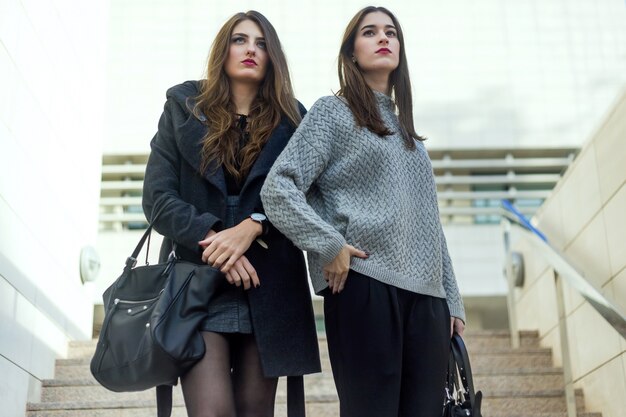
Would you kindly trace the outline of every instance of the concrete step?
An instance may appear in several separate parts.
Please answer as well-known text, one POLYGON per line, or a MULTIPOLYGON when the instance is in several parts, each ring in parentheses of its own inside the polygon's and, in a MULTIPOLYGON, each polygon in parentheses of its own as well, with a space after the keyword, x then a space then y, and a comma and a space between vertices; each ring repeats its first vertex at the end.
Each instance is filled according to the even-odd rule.
MULTIPOLYGON (((553 366, 551 350, 547 348, 529 347, 518 348, 518 349, 491 347, 485 347, 481 349, 469 350, 471 365, 473 370, 491 370, 495 369, 504 370, 533 367, 531 368, 545 367, 549 368, 553 366)), ((329 363, 328 351, 320 351, 321 361, 329 363)))
MULTIPOLYGON (((516 373, 528 374, 531 373, 543 373, 547 370, 553 370, 550 357, 546 358, 542 357, 529 361, 524 358, 518 358, 510 356, 501 355, 497 357, 472 358, 472 368, 476 379, 480 374, 499 375, 512 375, 516 373)), ((55 370, 55 381, 94 380, 91 374, 88 363, 72 363, 65 362, 61 363, 57 363, 55 370)), ((327 359, 322 361, 322 371, 331 375, 331 368, 327 359)))
MULTIPOLYGON (((567 413, 565 412, 538 413, 530 413, 521 411, 517 414, 505 413, 496 413, 487 417, 567 417, 567 413)), ((602 413, 596 413, 578 412, 576 417, 602 417, 602 413)))
MULTIPOLYGON (((492 417, 566 417, 562 370, 552 367, 552 356, 549 349, 539 348, 538 332, 521 332, 520 337, 521 349, 510 349, 510 335, 508 331, 476 331, 467 333, 465 339, 471 358, 476 388, 483 391, 483 416, 492 417)), ((156 415, 154 390, 135 393, 113 393, 100 386, 90 374, 89 364, 96 345, 96 340, 69 343, 68 359, 57 360, 55 379, 43 381, 42 402, 28 405, 27 417, 151 417, 156 415)), ((338 402, 329 362, 325 334, 319 336, 323 373, 305 376, 305 384, 307 400, 307 414, 313 417, 338 417, 338 402)), ((277 392, 275 417, 286 417, 286 398, 285 379, 281 377, 277 392)), ((173 417, 186 416, 180 387, 174 387, 173 417)), ((577 392, 576 398, 579 409, 578 417, 602 417, 598 414, 583 413, 583 398, 581 392, 577 392)))
MULTIPOLYGON (((510 410, 565 411, 564 394, 561 388, 553 389, 532 385, 532 381, 528 385, 518 386, 499 384, 497 379, 487 383, 491 378, 500 378, 505 381, 509 379, 524 378, 560 377, 558 370, 534 370, 532 374, 524 370, 518 370, 519 374, 502 375, 492 374, 476 374, 476 387, 484 392, 484 409, 492 413, 510 410)), ((57 404, 77 404, 82 405, 86 402, 98 403, 99 407, 109 408, 113 405, 120 403, 137 406, 137 404, 153 404, 155 396, 154 390, 131 393, 117 393, 111 392, 98 385, 96 381, 92 379, 70 381, 50 380, 44 382, 44 387, 42 395, 42 403, 33 406, 36 411, 53 411, 57 404)), ((321 403, 335 403, 337 398, 332 375, 325 373, 306 376, 305 381, 307 400, 308 404, 321 403)), ((286 400, 285 380, 281 377, 276 398, 277 404, 283 404, 286 400)), ((174 387, 174 403, 182 405, 183 401, 180 387, 174 387)), ((582 395, 578 394, 582 407, 582 395)))
MULTIPOLYGON (((470 352, 478 349, 487 348, 506 348, 510 347, 510 333, 506 330, 484 330, 482 331, 469 331, 465 334, 464 339, 470 352)), ((68 358, 80 358, 91 357, 95 350, 97 339, 83 341, 70 341, 68 351, 68 358)), ((520 343, 521 347, 539 347, 538 331, 522 331, 520 334, 520 343)), ((320 349, 323 351, 327 350, 325 334, 321 333, 319 338, 320 342, 320 349)))
MULTIPOLYGON (((89 379, 93 380, 93 376, 91 374, 89 366, 90 362, 90 358, 81 358, 77 359, 57 359, 55 367, 55 380, 74 380, 89 379)), ((322 360, 322 372, 331 372, 330 362, 322 360)))
MULTIPOLYGON (((68 405, 65 403, 55 404, 56 408, 52 409, 29 409, 26 414, 27 417, 153 417, 157 415, 157 411, 154 403, 150 404, 133 403, 125 404, 120 402, 113 404, 86 403, 85 402, 68 405)), ((327 403, 307 403, 306 408, 307 416, 316 417, 339 417, 338 407, 338 403, 334 402, 327 403)), ((172 409, 172 417, 188 417, 183 404, 175 404, 172 409)), ((274 417, 287 417, 286 404, 276 404, 274 417)))
MULTIPOLYGON (((497 413, 505 414, 522 413, 527 413, 533 415, 540 413, 561 412, 566 412, 566 406, 564 390, 520 391, 483 391, 483 400, 481 409, 484 416, 490 416, 497 413)), ((576 399, 577 409, 580 413, 584 411, 584 401, 582 391, 576 390, 576 399)))
POLYGON ((564 389, 564 380, 562 370, 554 368, 547 368, 545 369, 518 369, 508 372, 503 372, 488 374, 474 372, 474 383, 475 389, 489 392, 499 390, 511 391, 516 390, 560 390, 564 389))
MULTIPOLYGON (((134 409, 106 409, 94 411, 82 410, 61 410, 29 411, 26 417, 154 417, 156 414, 156 408, 136 408, 134 409)), ((338 408, 338 403, 314 403, 312 404, 307 404, 307 415, 313 417, 339 417, 338 408)), ((567 417, 567 413, 563 412, 539 413, 526 412, 513 414, 507 413, 497 413, 489 415, 483 414, 487 417, 567 417)), ((188 417, 183 406, 173 408, 172 417, 188 417)), ((275 417, 287 417, 286 410, 278 406, 275 410, 275 417)), ((603 417, 599 413, 578 413, 578 417, 603 417)))
MULTIPOLYGON (((510 357, 519 356, 534 357, 551 358, 552 354, 549 348, 533 347, 521 347, 513 350, 509 347, 491 346, 484 346, 474 349, 468 345, 468 352, 470 356, 470 360, 474 365, 474 358, 478 358, 486 356, 506 356, 510 357)), ((66 359, 58 359, 56 363, 63 366, 80 365, 88 365, 94 352, 93 348, 89 354, 87 350, 83 351, 76 351, 66 359)), ((319 346, 321 360, 328 359, 328 348, 325 340, 321 339, 319 346)))
MULTIPOLYGON (((124 407, 136 408, 139 407, 151 407, 156 405, 156 398, 155 389, 136 392, 124 392, 118 393, 105 390, 101 392, 93 387, 95 389, 86 389, 76 389, 77 393, 60 399, 56 398, 54 394, 48 396, 48 401, 44 401, 34 404, 29 404, 29 409, 55 409, 60 405, 64 404, 71 408, 75 405, 81 406, 87 408, 118 408, 119 404, 124 404, 124 407), (82 398, 79 394, 83 394, 82 398)), ((306 398, 307 402, 323 403, 339 401, 335 392, 327 393, 325 392, 315 393, 313 389, 306 390, 306 398)), ((173 403, 180 406, 184 405, 184 401, 181 388, 178 386, 173 389, 173 403)), ((283 387, 276 395, 276 404, 286 404, 286 391, 283 387)))
MULTIPOLYGON (((497 348, 495 347, 507 348, 511 348, 510 333, 508 330, 482 330, 480 331, 469 331, 464 334, 464 340, 470 352, 476 349, 480 349, 484 347, 488 347, 497 348)), ((520 331, 520 347, 539 347, 539 333, 536 331, 520 331)))
POLYGON ((550 349, 529 347, 516 349, 506 348, 487 348, 470 352, 470 358, 472 369, 488 371, 493 370, 509 370, 519 368, 536 368, 541 367, 550 368, 553 366, 552 359, 552 354, 550 349))
MULTIPOLYGON (((154 417, 156 414, 156 408, 135 408, 133 409, 106 409, 94 411, 82 410, 61 410, 29 411, 26 417, 154 417)), ((339 417, 338 408, 338 404, 334 403, 316 403, 312 404, 307 404, 307 415, 313 417, 339 417)), ((487 417, 567 417, 567 413, 563 412, 539 413, 529 413, 523 414, 498 413, 489 415, 483 414, 487 417)), ((188 417, 183 406, 173 408, 172 417, 188 417)), ((275 417, 287 417, 286 410, 278 406, 275 410, 275 417)), ((603 417, 598 413, 578 413, 578 417, 603 417)))
MULTIPOLYGON (((154 390, 120 393, 110 391, 100 385, 94 378, 89 379, 67 380, 47 380, 43 382, 43 388, 41 398, 42 403, 74 402, 87 401, 122 401, 150 400, 155 398, 154 390)), ((337 395, 331 373, 320 373, 305 376, 305 390, 307 397, 317 400, 336 401, 337 395)), ((286 378, 280 378, 277 390, 277 402, 286 402, 286 378)), ((180 385, 174 387, 174 397, 180 397, 182 403, 182 393, 180 385)))
MULTIPOLYGON (((474 378, 475 387, 485 392, 525 390, 538 390, 542 391, 563 389, 563 379, 562 370, 555 368, 519 369, 511 371, 504 371, 496 373, 475 373, 474 378)), ((100 386, 94 378, 83 378, 85 379, 65 380, 61 379, 47 380, 43 382, 42 402, 77 401, 95 399, 102 400, 131 399, 148 399, 154 397, 154 393, 149 391, 134 393, 114 393, 100 386)), ((337 396, 331 371, 305 376, 305 386, 307 395, 318 396, 337 396)), ((285 396, 285 386, 284 379, 280 378, 277 394, 277 399, 285 396)), ((180 391, 179 387, 175 387, 175 392, 180 391)))
MULTIPOLYGON (((132 399, 127 397, 109 401, 97 400, 92 400, 53 402, 33 404, 28 405, 27 417, 64 416, 95 416, 99 417, 112 415, 125 416, 149 416, 150 412, 154 413, 155 397, 147 399, 132 399)), ((497 392, 487 393, 483 401, 482 411, 485 416, 504 415, 511 417, 516 414, 538 417, 543 413, 558 413, 562 414, 566 412, 563 391, 556 391, 529 391, 497 392)), ((329 416, 338 416, 338 403, 336 399, 324 396, 307 395, 307 407, 311 416, 316 417, 329 416)), ((184 415, 184 408, 182 397, 179 392, 174 397, 173 401, 176 411, 175 415, 184 415)), ((276 417, 284 415, 285 407, 284 399, 277 398, 276 417)), ((579 412, 583 411, 583 400, 581 391, 577 391, 576 396, 579 412)))

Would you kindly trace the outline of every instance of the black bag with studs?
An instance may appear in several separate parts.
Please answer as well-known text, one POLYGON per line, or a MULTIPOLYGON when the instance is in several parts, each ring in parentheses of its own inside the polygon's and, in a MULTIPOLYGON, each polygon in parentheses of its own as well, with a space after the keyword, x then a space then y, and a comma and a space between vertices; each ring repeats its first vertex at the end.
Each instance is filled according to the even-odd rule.
POLYGON ((171 385, 176 385, 179 378, 205 355, 205 344, 198 327, 208 314, 208 305, 211 298, 225 278, 219 270, 208 265, 201 265, 178 260, 174 249, 165 263, 135 267, 138 255, 151 232, 151 223, 127 261, 121 275, 103 294, 105 317, 95 352, 90 365, 91 372, 97 381, 107 389, 118 392, 139 391, 157 387, 159 415, 169 416, 171 411, 171 385))
POLYGON ((475 393, 474 389, 472 373, 468 353, 463 340, 460 335, 454 333, 451 343, 451 347, 449 359, 449 363, 445 390, 446 396, 443 413, 443 417, 482 417, 481 410, 482 394, 481 390, 475 393))

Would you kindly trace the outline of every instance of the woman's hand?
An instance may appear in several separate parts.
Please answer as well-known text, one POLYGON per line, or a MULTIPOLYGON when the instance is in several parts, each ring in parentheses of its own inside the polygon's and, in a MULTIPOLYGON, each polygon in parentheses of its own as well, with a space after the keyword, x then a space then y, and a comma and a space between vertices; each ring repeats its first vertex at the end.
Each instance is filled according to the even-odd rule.
POLYGON ((450 322, 451 326, 450 331, 450 337, 452 338, 454 332, 458 333, 461 336, 463 336, 465 325, 463 321, 459 318, 455 317, 450 317, 450 322))
POLYGON ((251 219, 247 219, 238 224, 238 225, 213 234, 209 233, 205 239, 198 243, 204 249, 202 255, 202 261, 220 269, 223 273, 228 273, 235 263, 248 249, 252 243, 262 232, 262 226, 251 219))
POLYGON ((341 292, 344 288, 348 273, 349 270, 351 257, 354 256, 364 259, 368 258, 368 254, 366 252, 357 249, 350 245, 345 244, 337 256, 328 264, 323 269, 324 279, 327 281, 332 292, 334 294, 341 292))
POLYGON ((260 281, 255 269, 251 264, 245 255, 242 255, 234 264, 232 268, 225 274, 229 283, 240 287, 243 284, 245 290, 250 289, 252 284, 256 288, 260 286, 260 281))

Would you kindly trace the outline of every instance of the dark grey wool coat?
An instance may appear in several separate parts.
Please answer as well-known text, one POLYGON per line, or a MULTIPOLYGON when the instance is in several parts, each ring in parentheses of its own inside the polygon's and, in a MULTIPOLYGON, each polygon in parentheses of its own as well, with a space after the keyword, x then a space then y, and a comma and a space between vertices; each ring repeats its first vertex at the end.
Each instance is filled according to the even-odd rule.
MULTIPOLYGON (((211 229, 222 230, 227 192, 223 169, 212 166, 200 175, 202 139, 207 129, 204 115, 194 116, 190 110, 194 105, 194 99, 199 93, 199 81, 189 81, 168 89, 164 111, 159 121, 158 130, 151 143, 151 152, 146 170, 143 194, 143 207, 147 218, 165 207, 155 224, 155 229, 165 237, 161 252, 162 259, 169 253, 173 241, 178 242, 177 255, 188 261, 201 263, 201 250, 198 244, 211 229)), ((264 374, 269 377, 301 375, 320 371, 319 354, 311 300, 303 254, 278 230, 270 226, 268 234, 264 239, 270 248, 264 249, 254 242, 245 254, 257 271, 261 285, 248 291, 248 295, 254 331, 260 353, 264 374)), ((236 222, 240 222, 253 212, 263 212, 260 191, 266 176, 275 160, 287 143, 295 129, 284 117, 279 126, 274 130, 258 157, 242 187, 236 222)))

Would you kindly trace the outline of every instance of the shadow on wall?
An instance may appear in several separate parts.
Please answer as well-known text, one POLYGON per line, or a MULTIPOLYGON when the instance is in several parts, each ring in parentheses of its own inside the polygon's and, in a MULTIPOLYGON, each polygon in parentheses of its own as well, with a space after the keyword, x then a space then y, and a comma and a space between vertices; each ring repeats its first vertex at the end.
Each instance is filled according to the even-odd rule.
POLYGON ((9 259, 0 251, 0 263, 6 276, 12 277, 10 283, 30 304, 34 306, 51 321, 59 325, 59 331, 63 331, 69 337, 81 339, 87 336, 79 326, 67 319, 67 311, 66 306, 60 307, 56 301, 51 298, 43 291, 25 274, 9 259))
POLYGON ((4 298, 5 307, 9 306, 13 313, 12 317, 7 317, 0 314, 0 322, 11 323, 8 327, 2 327, 2 339, 0 339, 0 350, 3 356, 9 359, 14 366, 29 376, 29 396, 28 401, 40 401, 38 391, 40 387, 39 382, 44 379, 54 378, 55 360, 66 357, 69 338, 64 334, 64 330, 51 322, 49 317, 37 317, 36 307, 30 305, 18 292, 14 292, 10 299, 4 298))

